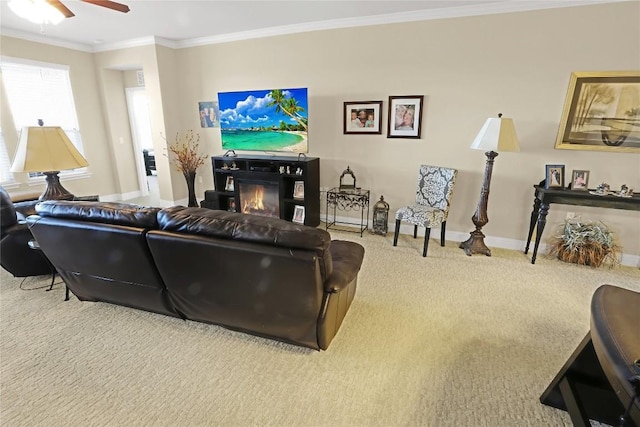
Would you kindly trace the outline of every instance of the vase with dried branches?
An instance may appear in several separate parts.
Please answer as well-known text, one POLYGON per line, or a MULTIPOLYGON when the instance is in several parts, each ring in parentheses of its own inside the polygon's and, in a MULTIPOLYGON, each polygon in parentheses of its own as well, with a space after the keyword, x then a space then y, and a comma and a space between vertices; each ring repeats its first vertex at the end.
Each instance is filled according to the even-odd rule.
POLYGON ((193 130, 188 130, 184 136, 177 133, 174 141, 168 145, 168 151, 172 154, 171 163, 184 175, 188 189, 188 207, 197 207, 198 205, 195 193, 195 179, 197 168, 203 165, 208 155, 198 153, 200 137, 199 134, 194 134, 193 130))
POLYGON ((549 244, 549 255, 564 261, 597 267, 607 264, 612 267, 620 263, 621 247, 615 243, 613 232, 602 222, 581 221, 579 218, 567 219, 560 227, 558 231, 549 244))

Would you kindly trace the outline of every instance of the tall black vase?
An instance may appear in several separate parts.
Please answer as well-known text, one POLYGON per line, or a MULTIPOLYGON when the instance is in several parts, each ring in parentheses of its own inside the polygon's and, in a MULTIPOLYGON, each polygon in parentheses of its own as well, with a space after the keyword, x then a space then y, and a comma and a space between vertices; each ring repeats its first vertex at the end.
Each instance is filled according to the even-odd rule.
POLYGON ((187 184, 188 190, 188 207, 198 207, 198 204, 195 193, 195 181, 196 171, 192 172, 184 172, 184 176, 187 184))

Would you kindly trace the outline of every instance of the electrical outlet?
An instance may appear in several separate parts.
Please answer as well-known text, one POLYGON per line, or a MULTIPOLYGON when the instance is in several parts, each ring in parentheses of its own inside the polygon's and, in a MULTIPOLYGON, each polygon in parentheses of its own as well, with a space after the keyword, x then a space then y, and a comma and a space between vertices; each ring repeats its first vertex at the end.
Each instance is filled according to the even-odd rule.
POLYGON ((203 182, 203 179, 200 175, 198 178, 198 182, 201 183, 203 182))
POLYGON ((566 214, 566 218, 567 220, 575 218, 575 212, 567 212, 566 214))

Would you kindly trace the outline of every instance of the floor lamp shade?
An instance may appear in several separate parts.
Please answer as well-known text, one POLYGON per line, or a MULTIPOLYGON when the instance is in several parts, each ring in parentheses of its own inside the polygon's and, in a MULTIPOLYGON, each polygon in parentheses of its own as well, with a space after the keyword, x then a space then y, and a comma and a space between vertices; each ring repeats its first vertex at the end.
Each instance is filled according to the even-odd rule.
POLYGON ((41 200, 58 199, 72 199, 73 195, 60 185, 58 175, 59 171, 79 168, 88 166, 88 162, 75 147, 66 134, 60 127, 38 126, 40 127, 24 127, 21 132, 11 169, 12 172, 43 172, 47 177, 47 188, 40 198, 41 200))
POLYGON ((484 150, 487 158, 482 186, 479 201, 475 212, 472 217, 472 221, 476 228, 470 233, 470 237, 458 246, 466 251, 464 252, 469 256, 477 253, 491 256, 491 252, 484 242, 484 235, 481 228, 488 223, 487 211, 489 191, 494 160, 498 155, 498 151, 520 151, 518 139, 515 131, 515 127, 512 119, 508 118, 502 118, 502 114, 499 114, 497 118, 489 118, 485 123, 471 145, 472 149, 484 150))
POLYGON ((471 145, 472 149, 501 152, 502 151, 520 151, 519 144, 513 120, 509 118, 502 118, 500 114, 498 118, 489 118, 485 123, 471 145))

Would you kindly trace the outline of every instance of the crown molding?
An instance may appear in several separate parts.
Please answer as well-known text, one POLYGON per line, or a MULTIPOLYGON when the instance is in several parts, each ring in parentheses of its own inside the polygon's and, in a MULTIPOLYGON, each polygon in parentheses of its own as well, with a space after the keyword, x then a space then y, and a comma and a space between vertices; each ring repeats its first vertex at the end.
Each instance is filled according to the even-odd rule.
POLYGON ((58 39, 53 39, 45 35, 29 33, 21 31, 3 28, 0 28, 0 35, 44 44, 81 51, 92 52, 93 50, 91 46, 84 44, 71 42, 58 39))
POLYGON ((307 32, 410 22, 511 13, 526 12, 539 10, 593 5, 609 3, 621 3, 639 0, 528 0, 526 1, 501 1, 490 4, 459 6, 363 17, 338 19, 282 26, 261 29, 179 41, 175 41, 155 36, 151 36, 114 43, 91 45, 82 44, 53 39, 44 35, 38 35, 0 28, 0 34, 46 44, 89 52, 101 52, 156 44, 170 48, 176 49, 223 43, 307 32))
POLYGON ((363 17, 338 19, 275 27, 249 31, 179 41, 175 43, 178 48, 184 48, 252 39, 307 32, 368 26, 443 19, 523 12, 548 9, 582 6, 610 3, 619 3, 638 0, 530 0, 526 1, 505 1, 488 4, 441 8, 363 17))

